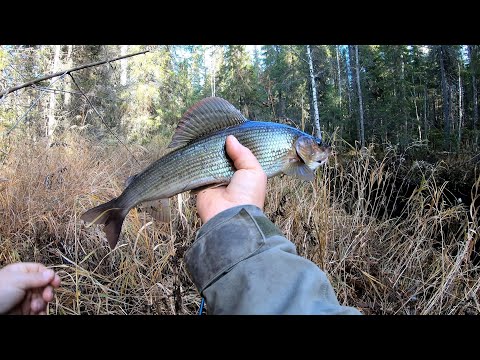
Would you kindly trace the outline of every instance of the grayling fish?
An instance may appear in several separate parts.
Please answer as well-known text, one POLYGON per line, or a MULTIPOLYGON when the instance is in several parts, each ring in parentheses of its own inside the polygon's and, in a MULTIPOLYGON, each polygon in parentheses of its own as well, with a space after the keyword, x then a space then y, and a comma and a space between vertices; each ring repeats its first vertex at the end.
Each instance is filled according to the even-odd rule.
POLYGON ((227 135, 234 135, 240 143, 250 149, 256 157, 269 178, 282 174, 290 175, 306 180, 313 180, 315 169, 326 162, 331 151, 330 147, 322 145, 321 140, 292 127, 278 123, 247 120, 233 105, 221 98, 209 97, 192 106, 181 119, 169 147, 175 149, 153 163, 142 172, 130 178, 125 189, 119 197, 89 210, 82 215, 81 219, 88 222, 105 225, 104 229, 111 249, 116 246, 125 217, 131 209, 139 204, 161 199, 167 199, 175 195, 186 191, 229 183, 235 169, 225 150, 225 143, 227 135))

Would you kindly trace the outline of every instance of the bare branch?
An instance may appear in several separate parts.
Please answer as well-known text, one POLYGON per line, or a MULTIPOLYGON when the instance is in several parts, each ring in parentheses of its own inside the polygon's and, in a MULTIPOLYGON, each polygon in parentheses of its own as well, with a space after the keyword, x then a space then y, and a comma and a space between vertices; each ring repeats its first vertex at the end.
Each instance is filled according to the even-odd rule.
POLYGON ((144 51, 126 55, 112 59, 101 61, 80 66, 41 77, 23 84, 11 88, 4 91, 0 92, 0 98, 4 97, 8 94, 17 90, 33 85, 42 81, 47 80, 51 78, 68 74, 72 72, 91 67, 97 66, 102 64, 109 63, 126 58, 142 54, 149 52, 149 50, 144 51))
MULTIPOLYGON (((35 101, 34 101, 26 112, 20 117, 19 117, 15 123, 9 130, 2 134, 3 135, 4 134, 8 136, 11 132, 15 129, 22 119, 26 118, 26 117, 30 111, 31 111, 41 98, 46 92, 47 91, 42 91, 35 101)), ((51 83, 51 86, 57 81, 62 79, 65 75, 65 74, 62 75, 51 83)))

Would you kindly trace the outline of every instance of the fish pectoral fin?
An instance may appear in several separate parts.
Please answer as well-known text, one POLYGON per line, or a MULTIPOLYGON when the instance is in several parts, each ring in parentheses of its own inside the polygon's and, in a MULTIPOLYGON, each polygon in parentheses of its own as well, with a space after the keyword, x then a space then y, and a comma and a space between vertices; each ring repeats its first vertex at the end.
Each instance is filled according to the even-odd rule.
POLYGON ((283 174, 290 176, 299 178, 303 180, 310 181, 314 181, 314 173, 306 163, 302 161, 302 160, 297 154, 296 149, 291 149, 283 159, 284 166, 282 170, 283 174))
POLYGON ((306 164, 299 161, 290 161, 292 162, 287 162, 284 168, 283 169, 283 173, 287 175, 299 178, 303 180, 309 181, 313 181, 315 177, 314 173, 306 164))
POLYGON ((156 220, 160 222, 170 222, 171 218, 171 214, 169 206, 169 199, 167 198, 165 199, 160 199, 148 201, 143 202, 141 206, 148 213, 156 220))
POLYGON ((225 183, 220 183, 209 185, 204 186, 194 189, 191 190, 192 195, 193 194, 197 194, 202 191, 204 190, 211 189, 219 187, 228 185, 228 182, 223 182, 225 183))

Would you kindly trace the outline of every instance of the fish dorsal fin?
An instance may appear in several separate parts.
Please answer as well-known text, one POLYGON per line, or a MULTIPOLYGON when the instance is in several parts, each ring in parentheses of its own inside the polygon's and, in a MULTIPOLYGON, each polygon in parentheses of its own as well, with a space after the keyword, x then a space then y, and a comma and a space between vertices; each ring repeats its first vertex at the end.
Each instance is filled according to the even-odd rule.
POLYGON ((193 105, 184 115, 181 119, 177 127, 171 142, 168 148, 174 148, 186 145, 193 140, 215 131, 234 125, 240 124, 248 120, 240 113, 240 111, 227 101, 218 97, 208 97, 193 105))

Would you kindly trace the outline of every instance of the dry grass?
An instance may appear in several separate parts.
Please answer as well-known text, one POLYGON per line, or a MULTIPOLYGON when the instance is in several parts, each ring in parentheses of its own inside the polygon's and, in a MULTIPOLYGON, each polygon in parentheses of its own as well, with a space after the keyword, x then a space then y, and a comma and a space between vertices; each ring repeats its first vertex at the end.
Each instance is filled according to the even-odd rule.
MULTIPOLYGON (((67 145, 46 148, 46 144, 11 140, 9 147, 2 143, 0 179, 0 266, 16 261, 40 261, 56 269, 62 278, 62 285, 48 311, 55 314, 194 314, 198 311, 201 299, 185 270, 182 258, 200 225, 195 209, 193 196, 186 194, 171 199, 172 222, 167 224, 154 223, 149 214, 133 209, 125 221, 119 246, 111 252, 99 226, 85 227, 78 217, 86 210, 119 194, 127 177, 139 171, 162 153, 161 146, 146 148, 129 146, 140 163, 136 163, 124 147, 93 143, 71 133, 64 141, 67 145)), ((400 157, 392 152, 379 161, 368 152, 350 154, 348 158, 333 158, 314 183, 305 183, 287 177, 270 179, 265 212, 296 245, 299 253, 325 269, 333 284, 340 302, 357 307, 367 314, 440 314, 479 313, 479 268, 473 261, 478 233, 479 215, 476 208, 449 202, 444 185, 435 181, 436 166, 429 167, 417 162, 410 170, 424 179, 406 199, 402 194, 403 185, 398 175, 402 165, 400 157)), ((480 177, 472 190, 472 198, 478 199, 480 184, 480 177)))

